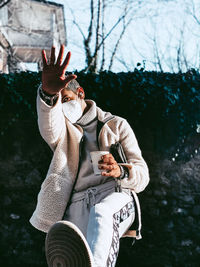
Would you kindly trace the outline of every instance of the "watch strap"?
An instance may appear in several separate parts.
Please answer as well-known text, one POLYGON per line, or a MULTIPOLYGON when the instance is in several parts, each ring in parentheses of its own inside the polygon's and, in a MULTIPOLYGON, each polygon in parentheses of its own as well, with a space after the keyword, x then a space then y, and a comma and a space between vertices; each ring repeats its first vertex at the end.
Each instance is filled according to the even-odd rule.
POLYGON ((39 94, 41 98, 47 105, 52 106, 56 104, 54 103, 56 103, 59 96, 59 94, 52 95, 48 95, 42 88, 42 84, 40 84, 39 89, 39 94))
POLYGON ((129 172, 127 167, 121 165, 117 165, 119 166, 121 171, 121 176, 120 174, 119 179, 122 179, 130 177, 129 176, 129 172))

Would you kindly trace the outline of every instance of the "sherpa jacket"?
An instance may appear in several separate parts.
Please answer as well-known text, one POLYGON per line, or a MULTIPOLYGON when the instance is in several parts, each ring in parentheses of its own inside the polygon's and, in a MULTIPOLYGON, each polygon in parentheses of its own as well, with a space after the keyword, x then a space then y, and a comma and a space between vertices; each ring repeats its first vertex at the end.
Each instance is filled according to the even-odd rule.
MULTIPOLYGON (((41 186, 41 189, 38 195, 37 204, 36 208, 30 220, 31 224, 36 228, 42 231, 47 232, 52 225, 58 221, 62 220, 70 195, 78 170, 79 162, 79 148, 83 134, 83 130, 79 125, 73 124, 65 117, 62 111, 61 94, 59 96, 58 100, 54 106, 49 106, 42 100, 38 93, 37 100, 38 124, 41 135, 53 151, 53 156, 46 177, 41 186)), ((122 187, 131 189, 134 194, 143 191, 149 182, 149 174, 147 165, 142 157, 136 138, 127 120, 117 116, 111 116, 111 112, 105 112, 97 107, 98 126, 97 133, 97 140, 100 151, 109 151, 111 145, 119 141, 123 148, 128 161, 127 167, 129 168, 129 178, 123 179, 121 183, 122 187)), ((92 100, 86 100, 86 102, 92 100)))

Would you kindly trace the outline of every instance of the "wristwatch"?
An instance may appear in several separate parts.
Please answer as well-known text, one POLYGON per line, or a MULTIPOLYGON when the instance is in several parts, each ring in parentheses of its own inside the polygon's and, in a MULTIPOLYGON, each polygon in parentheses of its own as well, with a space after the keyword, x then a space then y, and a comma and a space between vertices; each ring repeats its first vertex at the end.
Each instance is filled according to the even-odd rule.
POLYGON ((121 176, 120 174, 119 179, 122 179, 130 177, 129 176, 129 172, 127 167, 120 165, 119 165, 121 172, 121 176))
POLYGON ((42 84, 40 84, 39 89, 39 94, 42 99, 47 105, 52 106, 55 104, 58 98, 59 94, 51 95, 47 94, 42 88, 42 84))

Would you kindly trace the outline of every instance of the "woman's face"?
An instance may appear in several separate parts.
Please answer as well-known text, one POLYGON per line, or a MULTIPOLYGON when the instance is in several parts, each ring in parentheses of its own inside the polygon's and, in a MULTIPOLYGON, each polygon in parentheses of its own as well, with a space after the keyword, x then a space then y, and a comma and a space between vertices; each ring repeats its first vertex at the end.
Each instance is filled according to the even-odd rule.
POLYGON ((62 99, 62 103, 67 102, 71 100, 77 100, 78 95, 73 92, 73 91, 65 89, 64 88, 61 92, 62 99))

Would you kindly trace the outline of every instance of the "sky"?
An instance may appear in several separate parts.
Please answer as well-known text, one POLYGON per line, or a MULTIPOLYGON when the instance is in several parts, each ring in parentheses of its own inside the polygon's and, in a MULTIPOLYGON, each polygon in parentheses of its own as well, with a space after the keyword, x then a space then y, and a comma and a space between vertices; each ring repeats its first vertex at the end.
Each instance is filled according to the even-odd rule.
MULTIPOLYGON (((116 72, 127 71, 133 71, 137 64, 145 62, 145 70, 160 70, 158 63, 158 57, 162 64, 163 71, 178 72, 177 53, 181 50, 180 62, 179 64, 183 71, 188 70, 185 68, 198 68, 200 64, 200 59, 199 40, 200 36, 199 32, 200 26, 190 14, 188 11, 192 6, 192 0, 146 0, 146 7, 133 14, 134 18, 122 40, 119 47, 112 71, 116 72), (156 59, 156 52, 158 56, 156 59)), ((75 0, 77 1, 55 0, 56 3, 64 4, 66 26, 67 32, 67 43, 66 52, 71 51, 72 55, 68 71, 81 70, 85 68, 85 57, 82 37, 79 30, 73 23, 73 16, 86 35, 89 23, 89 1, 75 0)), ((123 0, 118 0, 119 5, 109 9, 105 15, 106 19, 106 29, 110 29, 121 13, 123 5, 123 0)), ((106 42, 106 64, 105 69, 108 69, 109 59, 114 46, 115 41, 119 35, 121 27, 117 27, 111 36, 106 42)), ((200 7, 197 0, 194 0, 196 10, 195 10, 197 17, 200 13, 200 7)), ((135 0, 131 0, 134 2, 140 2, 135 0)))

